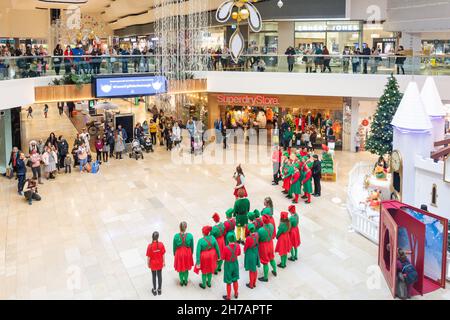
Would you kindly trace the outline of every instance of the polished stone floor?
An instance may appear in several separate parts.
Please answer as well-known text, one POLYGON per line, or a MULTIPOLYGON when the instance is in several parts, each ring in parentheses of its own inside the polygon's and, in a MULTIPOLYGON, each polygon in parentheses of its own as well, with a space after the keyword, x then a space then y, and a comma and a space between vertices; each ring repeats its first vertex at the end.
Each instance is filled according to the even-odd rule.
MULTIPOLYGON (((234 202, 232 195, 234 164, 174 163, 170 153, 160 148, 154 153, 147 155, 144 160, 112 160, 102 166, 98 174, 80 174, 77 169, 69 175, 61 174, 53 181, 48 181, 39 189, 44 201, 29 206, 16 192, 16 180, 0 180, 0 299, 221 299, 225 289, 221 275, 214 277, 212 289, 203 290, 198 287, 200 276, 191 273, 188 287, 178 286, 178 276, 173 269, 172 238, 182 220, 187 221, 189 230, 198 239, 203 225, 212 223, 211 215, 218 211, 224 219, 224 213, 234 202), (163 277, 163 296, 154 297, 151 293, 151 275, 146 266, 145 250, 154 230, 159 231, 168 251, 163 277)), ((393 299, 384 280, 377 268, 377 246, 349 229, 350 219, 345 207, 347 173, 356 162, 372 159, 371 155, 337 152, 336 157, 338 179, 336 183, 323 183, 323 197, 313 200, 312 205, 298 204, 302 242, 297 263, 288 262, 287 269, 280 270, 277 278, 271 277, 268 283, 257 283, 257 289, 251 290, 245 287, 249 275, 243 270, 243 256, 241 260, 240 299, 393 299)), ((255 164, 241 163, 246 174, 252 209, 262 209, 264 197, 271 196, 274 201, 277 221, 280 211, 285 211, 290 203, 280 192, 280 188, 271 186, 271 166, 269 158, 255 164)), ((72 138, 75 133, 66 117, 59 117, 55 108, 51 108, 49 119, 42 119, 40 107, 36 107, 35 119, 23 121, 25 136, 36 138, 47 136, 50 131, 72 138)), ((449 290, 441 290, 416 299, 450 299, 449 290)), ((246 151, 240 146, 236 151, 237 156, 246 151)), ((229 156, 235 150, 227 150, 229 156)))

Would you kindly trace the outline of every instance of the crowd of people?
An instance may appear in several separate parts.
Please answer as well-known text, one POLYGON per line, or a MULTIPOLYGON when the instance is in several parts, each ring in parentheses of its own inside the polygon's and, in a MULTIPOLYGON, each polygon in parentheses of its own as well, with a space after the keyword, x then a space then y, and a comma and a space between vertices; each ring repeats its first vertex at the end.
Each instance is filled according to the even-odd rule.
MULTIPOLYGON (((198 241, 194 251, 194 238, 192 234, 187 232, 187 223, 183 221, 179 226, 179 232, 174 235, 173 240, 174 268, 179 275, 180 286, 187 286, 190 270, 201 275, 200 289, 204 289, 212 287, 212 277, 223 271, 223 279, 226 289, 223 299, 230 300, 233 295, 236 300, 239 296, 239 282, 240 278, 239 257, 244 255, 244 268, 248 273, 248 281, 245 285, 250 289, 254 289, 257 285, 257 281, 269 282, 269 270, 275 278, 278 274, 278 268, 283 269, 287 267, 287 260, 294 262, 298 260, 298 249, 301 243, 299 227, 299 217, 294 205, 289 206, 288 211, 280 213, 280 220, 277 227, 275 222, 273 200, 267 196, 264 201, 264 208, 260 211, 256 209, 250 210, 251 205, 245 185, 245 175, 239 164, 233 177, 236 182, 233 193, 235 197, 234 206, 226 211, 225 220, 221 223, 221 217, 217 212, 212 215, 213 224, 202 227, 202 236, 198 241), (276 264, 275 253, 280 256, 280 262, 276 264), (258 269, 262 266, 262 276, 258 278, 258 269)), ((148 266, 151 270, 153 284, 152 293, 156 295, 162 294, 162 270, 165 266, 165 256, 166 250, 164 244, 159 241, 159 233, 154 231, 151 242, 147 249, 148 266)))

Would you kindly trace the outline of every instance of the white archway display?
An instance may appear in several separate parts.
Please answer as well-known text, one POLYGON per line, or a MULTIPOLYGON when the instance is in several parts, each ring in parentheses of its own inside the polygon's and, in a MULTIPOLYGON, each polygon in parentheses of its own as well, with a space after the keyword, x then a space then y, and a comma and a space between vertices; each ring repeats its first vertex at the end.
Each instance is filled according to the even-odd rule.
POLYGON ((239 27, 239 22, 247 20, 250 28, 253 32, 260 32, 262 28, 262 19, 260 14, 256 7, 250 2, 257 2, 257 0, 227 0, 221 4, 216 13, 216 20, 221 23, 227 22, 231 18, 236 21, 237 25, 235 32, 232 35, 229 42, 229 50, 231 57, 236 64, 244 49, 245 41, 239 27))

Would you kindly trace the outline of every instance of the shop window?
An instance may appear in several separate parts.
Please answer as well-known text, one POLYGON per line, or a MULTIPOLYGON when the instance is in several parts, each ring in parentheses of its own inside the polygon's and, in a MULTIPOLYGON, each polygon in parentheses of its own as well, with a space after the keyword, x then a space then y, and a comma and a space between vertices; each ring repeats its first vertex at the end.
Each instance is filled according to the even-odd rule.
POLYGON ((385 230, 384 239, 384 247, 383 258, 385 265, 385 267, 388 272, 390 271, 391 263, 391 254, 390 249, 391 251, 390 244, 390 234, 388 229, 385 230))
POLYGON ((433 184, 431 195, 431 204, 432 206, 437 207, 437 196, 438 198, 437 191, 437 185, 435 184, 433 184))

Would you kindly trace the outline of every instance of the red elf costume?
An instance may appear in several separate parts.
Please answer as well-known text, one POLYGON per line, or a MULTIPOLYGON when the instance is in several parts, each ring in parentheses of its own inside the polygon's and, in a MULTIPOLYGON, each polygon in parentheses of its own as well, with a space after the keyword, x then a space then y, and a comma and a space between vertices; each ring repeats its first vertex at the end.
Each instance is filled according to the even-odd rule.
POLYGON ((244 263, 245 270, 249 272, 249 283, 245 285, 252 290, 255 286, 256 288, 257 272, 257 268, 260 267, 260 261, 258 249, 259 237, 254 224, 250 223, 248 226, 250 233, 246 238, 244 249, 245 256, 244 263))
MULTIPOLYGON (((255 209, 253 212, 249 212, 248 215, 249 225, 251 222, 254 226, 256 231, 261 227, 264 225, 262 218, 261 219, 259 210, 255 209)), ((245 231, 246 237, 252 232, 249 231, 248 224, 245 231)))
POLYGON ((226 211, 226 216, 227 220, 224 222, 225 232, 225 244, 227 244, 227 234, 231 232, 234 234, 235 232, 236 225, 236 221, 234 217, 233 219, 234 209, 231 208, 226 211))
POLYGON ((243 190, 244 191, 242 197, 248 197, 248 195, 245 186, 245 177, 243 173, 242 174, 242 169, 240 165, 236 168, 236 171, 234 175, 234 179, 236 180, 236 185, 234 189, 234 193, 233 193, 236 199, 240 198, 239 197, 239 190, 243 190))
POLYGON ((193 260, 194 240, 192 234, 184 232, 180 232, 175 235, 173 241, 174 262, 174 266, 175 270, 179 273, 180 283, 181 286, 186 286, 188 282, 188 276, 189 272, 193 266, 193 260))
POLYGON ((304 165, 302 169, 303 173, 303 178, 302 183, 304 194, 304 198, 307 200, 304 202, 308 204, 311 203, 312 183, 312 172, 310 168, 311 166, 312 168, 312 164, 313 163, 309 162, 304 165))
POLYGON ((293 203, 298 203, 298 200, 301 193, 301 174, 299 170, 299 164, 297 163, 296 162, 294 166, 295 170, 294 173, 291 178, 291 185, 290 190, 289 192, 294 196, 293 203))
POLYGON ((286 268, 287 256, 290 251, 292 247, 290 239, 290 226, 288 214, 287 212, 281 212, 280 217, 280 223, 278 229, 277 236, 277 242, 275 250, 281 257, 281 263, 277 266, 281 268, 286 268))
POLYGON ((204 237, 198 240, 197 246, 196 259, 196 270, 200 270, 202 273, 202 283, 198 285, 205 290, 206 286, 211 287, 212 274, 216 270, 217 262, 220 258, 220 251, 216 240, 213 236, 209 235, 212 229, 212 226, 206 226, 201 229, 204 237))
POLYGON ((288 211, 292 214, 289 218, 290 224, 290 233, 289 231, 292 248, 291 251, 291 256, 289 259, 290 261, 294 261, 298 260, 298 247, 300 246, 301 242, 300 234, 298 225, 299 223, 299 217, 297 213, 296 212, 296 208, 293 204, 292 206, 289 206, 288 211))
MULTIPOLYGON (((220 222, 220 217, 218 213, 214 213, 212 217, 214 221, 216 224, 212 229, 211 234, 216 240, 218 244, 219 249, 221 258, 223 258, 223 254, 225 246, 225 238, 226 232, 224 224, 220 222)), ((221 271, 222 263, 223 265, 223 261, 224 260, 220 259, 217 264, 217 268, 214 273, 215 274, 216 274, 221 271)))
POLYGON ((263 268, 264 276, 259 278, 260 281, 267 282, 268 280, 268 274, 269 268, 268 264, 270 263, 272 270, 272 274, 277 277, 276 263, 274 259, 274 248, 273 244, 274 230, 273 226, 270 222, 270 215, 264 215, 263 218, 264 226, 258 230, 259 241, 259 245, 258 250, 261 264, 263 264, 263 268))
POLYGON ((224 282, 226 286, 227 295, 222 297, 226 300, 231 300, 231 285, 233 285, 234 292, 234 296, 237 300, 238 296, 238 291, 239 269, 239 263, 238 258, 241 254, 241 250, 240 245, 236 243, 236 236, 232 233, 227 234, 227 240, 228 244, 224 250, 224 254, 223 258, 224 262, 224 282))

